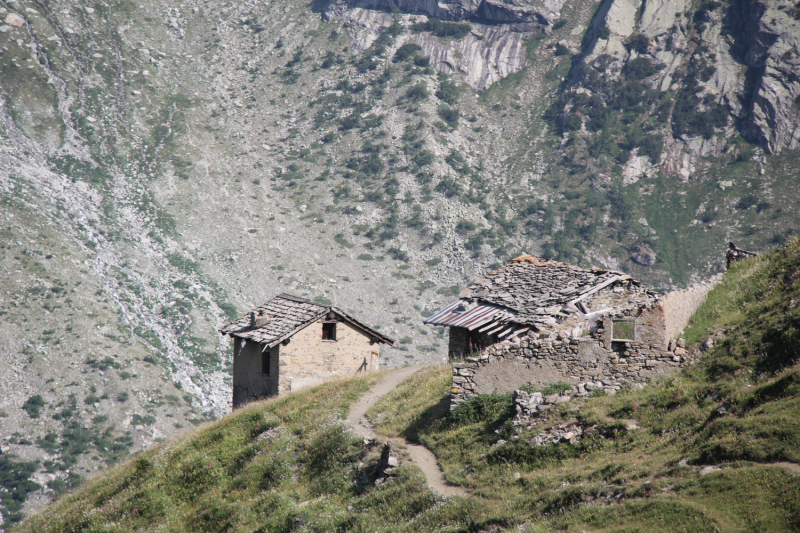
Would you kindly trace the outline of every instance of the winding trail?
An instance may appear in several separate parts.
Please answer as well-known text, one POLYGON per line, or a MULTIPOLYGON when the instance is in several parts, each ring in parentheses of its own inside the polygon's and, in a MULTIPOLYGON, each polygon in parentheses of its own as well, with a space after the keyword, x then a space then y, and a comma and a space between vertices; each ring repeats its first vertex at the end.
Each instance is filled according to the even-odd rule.
MULTIPOLYGON (((374 439, 378 436, 365 416, 366 411, 376 403, 383 396, 390 392, 417 371, 419 367, 409 367, 393 371, 380 381, 357 401, 351 405, 347 420, 359 435, 374 439)), ((447 484, 442 471, 434 454, 422 445, 416 444, 400 438, 414 463, 418 466, 425 476, 429 486, 444 496, 464 496, 468 494, 464 489, 447 484)))

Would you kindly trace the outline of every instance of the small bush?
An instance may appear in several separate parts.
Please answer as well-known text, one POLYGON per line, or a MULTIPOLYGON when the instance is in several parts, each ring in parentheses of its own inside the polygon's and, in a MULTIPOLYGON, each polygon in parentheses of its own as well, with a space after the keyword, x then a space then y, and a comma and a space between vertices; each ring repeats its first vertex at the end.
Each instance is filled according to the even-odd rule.
POLYGON ((404 61, 412 58, 416 55, 422 51, 422 49, 418 44, 409 42, 404 44, 398 48, 393 57, 392 60, 395 63, 404 61))
POLYGON ((416 23, 411 26, 411 30, 417 32, 430 32, 439 37, 451 37, 457 39, 461 39, 471 32, 471 25, 468 23, 458 23, 441 21, 437 19, 429 18, 428 21, 416 23))
POLYGON ((649 39, 643 34, 638 33, 632 35, 629 39, 627 43, 628 50, 633 50, 640 54, 644 54, 648 52, 649 43, 649 39))
POLYGON ((456 231, 457 231, 461 234, 466 234, 472 232, 477 228, 476 224, 470 221, 466 220, 462 220, 457 223, 456 227, 456 231))
POLYGON ((547 396, 555 394, 560 394, 563 392, 571 390, 573 386, 565 382, 559 381, 554 383, 543 386, 523 385, 519 389, 527 393, 540 392, 543 396, 547 396))
POLYGON ((425 166, 433 162, 434 155, 431 151, 427 150, 423 150, 417 154, 414 158, 414 162, 420 167, 425 166))
POLYGON ((417 84, 409 88, 405 95, 405 98, 412 101, 416 101, 421 100, 426 98, 430 95, 427 90, 427 85, 423 80, 417 84))
POLYGON ((736 208, 740 210, 746 210, 758 204, 758 199, 754 194, 750 194, 741 198, 736 204, 736 208))
POLYGON ((41 414, 40 409, 46 405, 45 401, 41 395, 37 394, 28 398, 22 407, 28 414, 32 418, 39 418, 41 414))
POLYGON ((442 81, 439 86, 436 93, 436 97, 448 104, 453 104, 457 101, 458 91, 456 85, 450 81, 442 81))
POLYGON ((493 422, 498 420, 504 415, 509 416, 513 405, 511 394, 480 394, 471 397, 466 401, 458 405, 452 412, 450 416, 451 423, 456 426, 463 426, 483 422, 493 422))
POLYGON ((458 125, 458 121, 460 117, 460 114, 458 110, 447 105, 448 104, 442 104, 437 110, 438 115, 444 120, 451 129, 455 129, 458 125))

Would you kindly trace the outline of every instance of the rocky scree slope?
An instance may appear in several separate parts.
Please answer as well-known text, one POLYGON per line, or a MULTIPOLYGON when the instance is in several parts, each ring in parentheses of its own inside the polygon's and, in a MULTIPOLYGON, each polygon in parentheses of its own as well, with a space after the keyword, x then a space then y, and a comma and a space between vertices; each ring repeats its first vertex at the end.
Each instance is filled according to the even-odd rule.
MULTIPOLYGON (((68 482, 76 464, 82 477, 119 456, 102 435, 126 449, 139 449, 203 417, 227 413, 230 397, 230 346, 215 332, 220 323, 282 290, 338 304, 401 341, 382 355, 387 365, 441 360, 446 346, 444 331, 421 326, 421 318, 450 300, 460 287, 520 251, 625 270, 658 286, 670 287, 716 271, 722 259, 717 244, 731 239, 750 249, 781 241, 798 225, 797 200, 798 163, 790 146, 774 155, 746 141, 732 125, 714 133, 727 136, 721 152, 698 158, 688 178, 653 169, 635 138, 675 142, 664 128, 639 136, 640 97, 622 110, 611 107, 597 156, 587 138, 593 126, 562 111, 583 88, 570 85, 584 48, 612 2, 518 3, 514 21, 484 14, 502 2, 469 3, 472 15, 438 19, 417 5, 203 2, 164 3, 0 1, 0 198, 2 202, 2 367, 13 391, 1 407, 3 445, 22 463, 38 459, 38 480, 68 482), (619 128, 636 133, 621 148, 619 128), (78 439, 70 425, 93 431, 78 439)), ((35 484, 15 499, 49 497, 35 484)), ((31 478, 30 466, 12 466, 21 478, 31 478)), ((728 13, 738 5, 724 4, 707 12, 728 13)), ((704 9, 686 6, 692 19, 704 9)))

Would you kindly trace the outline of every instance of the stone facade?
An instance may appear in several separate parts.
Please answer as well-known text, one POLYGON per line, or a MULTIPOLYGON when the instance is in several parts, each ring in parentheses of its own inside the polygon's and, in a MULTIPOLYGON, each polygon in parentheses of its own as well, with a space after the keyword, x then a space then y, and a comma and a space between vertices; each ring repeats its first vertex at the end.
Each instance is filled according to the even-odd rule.
POLYGON ((712 278, 707 281, 695 284, 685 289, 671 292, 666 294, 661 298, 663 303, 666 322, 666 336, 671 339, 678 337, 688 324, 690 319, 695 312, 705 301, 710 291, 721 280, 721 274, 712 278))
POLYGON ((676 340, 717 279, 660 297, 626 274, 602 269, 588 269, 522 254, 459 293, 459 299, 425 319, 425 323, 450 327, 449 355, 453 361, 451 408, 475 394, 512 392, 525 385, 539 386, 559 381, 571 384, 577 392, 601 388, 611 395, 622 387, 655 379, 673 372, 688 363, 684 346, 676 340))
POLYGON ((604 327, 599 327, 588 337, 571 338, 565 331, 533 335, 500 342, 482 351, 478 357, 469 357, 460 362, 453 362, 453 378, 451 396, 451 409, 475 394, 511 392, 526 384, 537 386, 560 381, 574 385, 577 391, 589 391, 601 388, 611 395, 621 388, 656 379, 674 372, 690 363, 682 341, 651 344, 637 340, 626 342, 609 341, 607 331, 612 319, 607 317, 601 320, 604 327))
POLYGON ((379 347, 381 343, 392 345, 394 341, 365 325, 341 309, 287 294, 279 294, 239 319, 221 328, 220 333, 233 337, 233 392, 232 403, 235 408, 250 400, 291 392, 331 379, 379 369, 379 347))
POLYGON ((332 323, 327 320, 321 320, 308 326, 291 337, 287 344, 276 345, 264 352, 265 344, 234 338, 233 379, 233 408, 237 407, 249 400, 278 395, 302 389, 332 378, 379 370, 379 345, 372 342, 370 337, 346 322, 336 322, 336 340, 322 340, 323 323, 332 323), (268 366, 270 372, 264 372, 268 366))
POLYGON ((233 408, 251 399, 272 396, 278 394, 279 363, 279 352, 280 346, 275 346, 263 354, 264 345, 250 340, 243 340, 239 338, 233 338, 233 408), (264 372, 265 357, 269 370, 268 374, 264 372))
POLYGON ((373 344, 368 336, 346 322, 337 322, 336 327, 336 341, 322 340, 322 320, 307 327, 293 336, 289 344, 280 348, 280 364, 279 393, 294 391, 317 384, 333 377, 343 377, 365 371, 379 371, 379 344, 373 344))

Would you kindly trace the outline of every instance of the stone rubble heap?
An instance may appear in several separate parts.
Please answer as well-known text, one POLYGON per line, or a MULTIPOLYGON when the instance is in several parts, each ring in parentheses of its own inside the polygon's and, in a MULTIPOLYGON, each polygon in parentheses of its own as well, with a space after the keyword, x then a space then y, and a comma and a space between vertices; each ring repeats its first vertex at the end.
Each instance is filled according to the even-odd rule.
POLYGON ((575 444, 580 441, 581 437, 585 431, 578 425, 573 423, 571 424, 562 424, 530 439, 528 443, 532 446, 546 446, 550 444, 554 445, 562 442, 566 442, 571 444, 575 444))
MULTIPOLYGON (((528 393, 521 390, 514 390, 513 399, 516 414, 512 422, 516 426, 525 426, 530 429, 536 426, 539 421, 543 422, 547 420, 541 417, 556 405, 568 402, 574 397, 587 397, 595 387, 593 383, 586 383, 560 394, 544 396, 539 392, 528 393)), ((585 430, 575 422, 571 421, 552 428, 539 435, 534 436, 528 443, 533 446, 543 446, 565 442, 575 444, 579 441, 585 430)))

